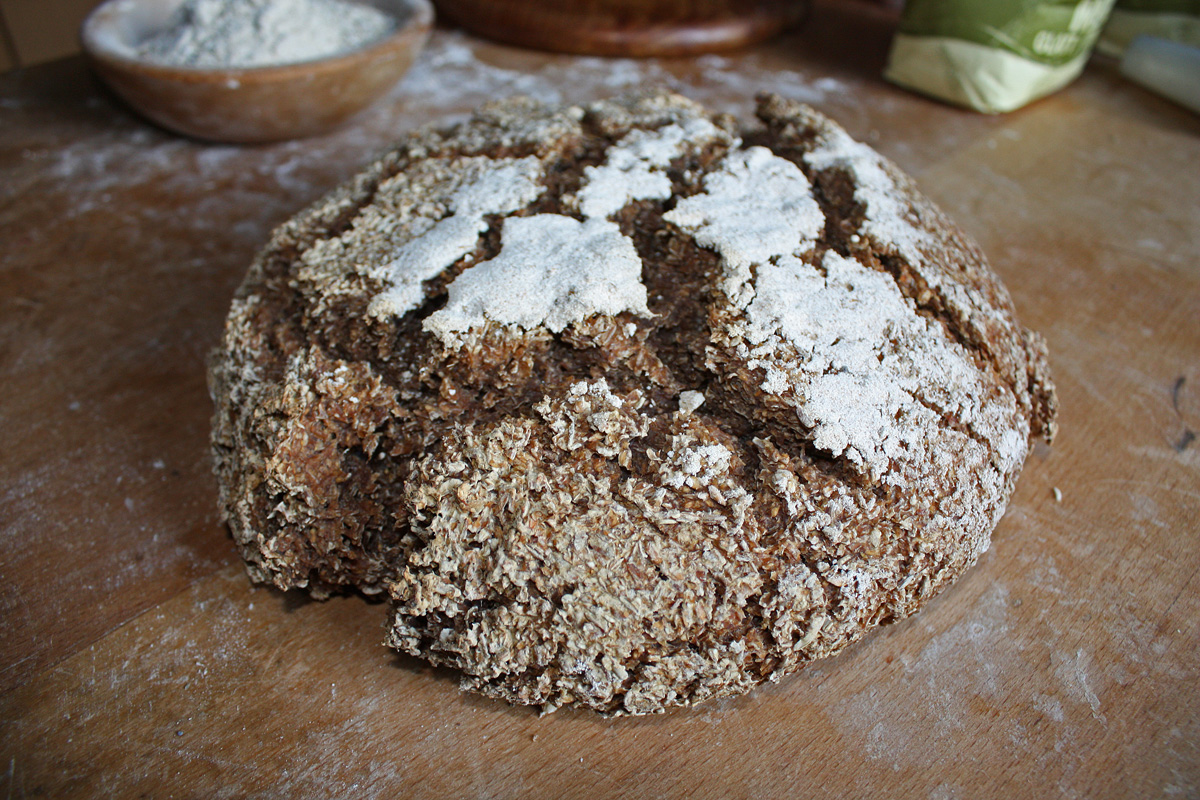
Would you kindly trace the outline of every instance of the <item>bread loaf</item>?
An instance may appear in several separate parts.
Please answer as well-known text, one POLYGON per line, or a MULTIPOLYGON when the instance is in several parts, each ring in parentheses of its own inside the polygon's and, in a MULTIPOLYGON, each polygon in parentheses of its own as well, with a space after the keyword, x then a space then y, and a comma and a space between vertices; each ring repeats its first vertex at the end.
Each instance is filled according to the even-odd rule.
POLYGON ((757 123, 744 128, 675 94, 651 92, 585 106, 547 107, 522 98, 491 105, 456 127, 414 132, 352 181, 275 231, 238 292, 210 372, 216 411, 213 439, 224 513, 253 579, 322 596, 345 590, 387 595, 394 608, 388 642, 397 649, 461 671, 464 688, 545 709, 572 703, 607 713, 645 713, 745 691, 842 649, 877 625, 907 617, 963 573, 987 548, 1033 439, 1052 438, 1056 408, 1043 340, 1018 324, 1008 294, 975 246, 897 168, 813 109, 774 97, 760 98, 757 123))

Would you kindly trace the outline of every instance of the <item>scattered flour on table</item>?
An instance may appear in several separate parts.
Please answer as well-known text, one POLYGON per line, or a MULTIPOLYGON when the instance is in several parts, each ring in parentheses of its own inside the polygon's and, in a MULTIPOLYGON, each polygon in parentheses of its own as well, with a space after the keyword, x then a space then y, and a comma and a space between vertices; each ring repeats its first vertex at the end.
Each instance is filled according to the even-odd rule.
POLYGON ((1061 702, 1056 698, 1050 695, 1043 693, 1038 693, 1034 695, 1034 707, 1049 719, 1056 723, 1062 723, 1065 718, 1063 707, 1061 702))
POLYGON ((737 60, 724 56, 710 54, 696 59, 695 63, 700 69, 699 76, 704 83, 727 90, 729 94, 753 97, 758 92, 771 91, 805 103, 820 103, 825 101, 829 95, 845 94, 853 89, 851 82, 830 76, 811 78, 793 70, 764 65, 756 70, 755 58, 751 56, 749 65, 743 60, 737 60))
MULTIPOLYGON (((832 716, 849 736, 861 742, 868 758, 892 763, 932 764, 939 757, 937 744, 958 741, 974 722, 978 712, 972 705, 973 698, 997 706, 1003 703, 1007 674, 1021 660, 1007 635, 1011 627, 1009 594, 1006 587, 996 583, 977 600, 974 608, 963 620, 929 639, 915 658, 902 654, 893 668, 902 673, 912 698, 900 701, 875 685, 837 703, 832 716)), ((1008 741, 1010 747, 1022 753, 1025 732, 1016 718, 1000 717, 995 722, 993 741, 1008 741)))
POLYGON ((1106 716, 1102 713, 1100 700, 1089 676, 1089 669, 1092 665, 1090 656, 1081 648, 1073 655, 1064 656, 1056 652, 1051 652, 1051 661, 1055 669, 1055 673, 1071 698, 1088 705, 1094 718, 1102 723, 1107 721, 1106 716))
POLYGON ((144 42, 137 50, 142 57, 161 63, 176 66, 222 69, 271 66, 308 61, 352 51, 388 34, 395 27, 392 18, 377 9, 340 0, 187 0, 170 18, 166 29, 144 42))
MULTIPOLYGON (((446 108, 458 105, 469 106, 510 94, 525 94, 547 103, 579 102, 645 86, 663 86, 701 100, 712 109, 744 115, 752 111, 755 94, 765 91, 809 103, 822 103, 831 99, 852 98, 858 85, 855 81, 784 69, 753 53, 737 59, 710 55, 695 59, 634 59, 555 56, 527 71, 490 62, 492 48, 457 32, 436 33, 395 93, 410 102, 427 98, 445 113, 446 108)), ((496 61, 508 59, 498 50, 496 61)))

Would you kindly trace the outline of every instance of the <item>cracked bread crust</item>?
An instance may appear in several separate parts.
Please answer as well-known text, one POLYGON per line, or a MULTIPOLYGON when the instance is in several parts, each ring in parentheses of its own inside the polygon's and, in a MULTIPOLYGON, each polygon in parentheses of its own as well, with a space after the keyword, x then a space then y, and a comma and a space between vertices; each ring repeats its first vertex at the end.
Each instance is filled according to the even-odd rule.
POLYGON ((416 131, 347 185, 277 230, 239 291, 209 373, 216 407, 213 438, 223 509, 253 579, 322 596, 340 590, 387 593, 393 605, 389 645, 462 672, 464 688, 545 709, 573 703, 608 714, 641 714, 742 692, 835 653, 880 623, 904 618, 964 572, 985 551, 1033 439, 1053 437, 1056 409, 1043 340, 1017 323, 1010 298, 976 247, 895 168, 814 110, 773 96, 759 99, 759 126, 747 132, 675 94, 651 92, 582 107, 548 108, 523 98, 494 104, 453 129, 416 131))

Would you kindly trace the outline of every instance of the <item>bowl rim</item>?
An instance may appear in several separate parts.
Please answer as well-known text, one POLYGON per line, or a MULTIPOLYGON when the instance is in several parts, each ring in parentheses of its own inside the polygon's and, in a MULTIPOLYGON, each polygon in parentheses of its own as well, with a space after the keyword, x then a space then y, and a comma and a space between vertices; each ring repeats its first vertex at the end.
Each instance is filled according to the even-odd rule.
POLYGON ((239 84, 244 81, 263 82, 292 79, 301 74, 334 72, 374 58, 403 44, 414 35, 429 31, 434 23, 434 9, 430 0, 396 0, 411 12, 387 35, 354 49, 331 56, 266 66, 212 68, 174 65, 132 57, 109 48, 98 35, 97 29, 114 4, 120 2, 135 4, 141 0, 104 0, 87 15, 80 27, 79 37, 83 51, 89 57, 122 69, 156 75, 164 79, 192 82, 208 80, 239 84))

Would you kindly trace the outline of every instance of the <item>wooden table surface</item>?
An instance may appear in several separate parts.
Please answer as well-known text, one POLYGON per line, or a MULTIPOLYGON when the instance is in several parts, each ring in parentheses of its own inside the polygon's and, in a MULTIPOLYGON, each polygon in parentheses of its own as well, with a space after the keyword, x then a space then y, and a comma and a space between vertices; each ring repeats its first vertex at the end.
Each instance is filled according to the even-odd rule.
POLYGON ((1101 62, 1067 91, 1003 118, 958 111, 892 88, 878 79, 894 20, 870 5, 828 1, 800 31, 739 55, 654 63, 528 54, 440 30, 404 82, 351 127, 325 138, 252 149, 200 144, 170 136, 131 116, 94 85, 77 59, 0 77, 0 759, 2 797, 523 797, 1200 797, 1200 335, 1200 119, 1125 83, 1101 62), (1060 439, 1033 452, 989 554, 917 617, 883 630, 835 658, 745 697, 653 717, 609 720, 567 709, 546 717, 459 692, 453 675, 395 655, 380 645, 387 608, 350 597, 319 603, 249 585, 218 516, 207 445, 210 409, 203 372, 235 286, 269 230, 345 178, 401 131, 515 92, 570 101, 608 95, 644 83, 664 83, 720 108, 746 114, 758 88, 811 101, 898 162, 981 243, 1014 295, 1022 321, 1047 335, 1062 407, 1060 439))

